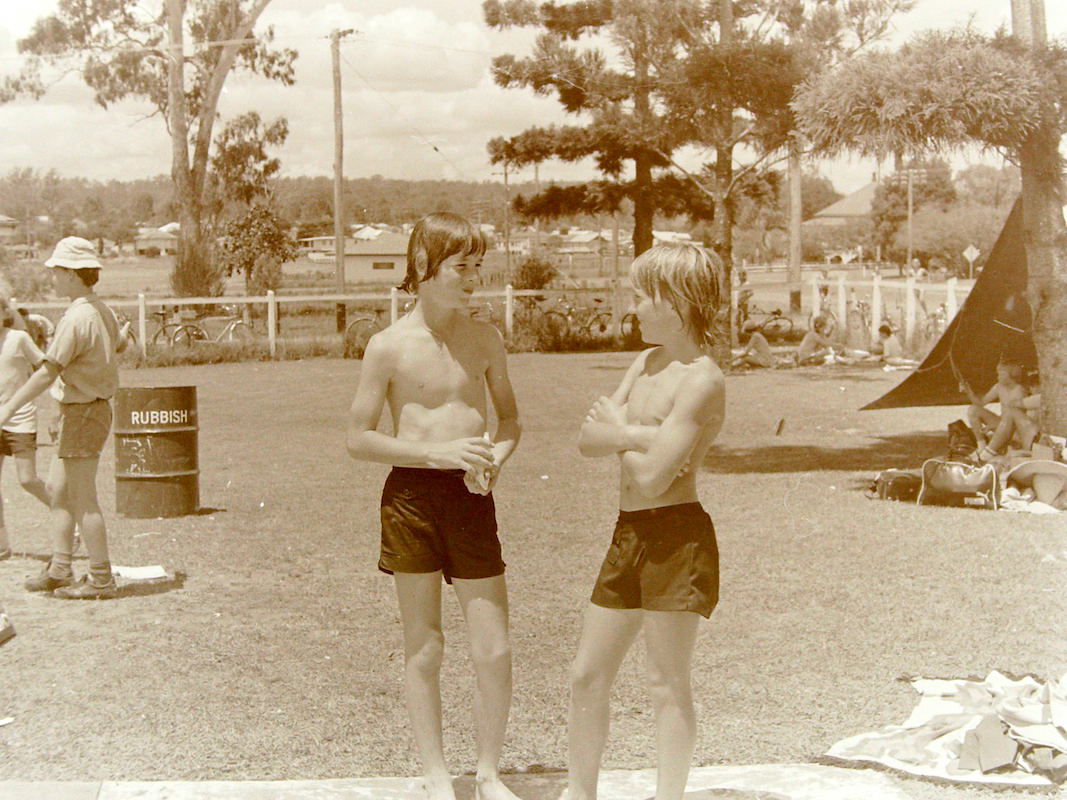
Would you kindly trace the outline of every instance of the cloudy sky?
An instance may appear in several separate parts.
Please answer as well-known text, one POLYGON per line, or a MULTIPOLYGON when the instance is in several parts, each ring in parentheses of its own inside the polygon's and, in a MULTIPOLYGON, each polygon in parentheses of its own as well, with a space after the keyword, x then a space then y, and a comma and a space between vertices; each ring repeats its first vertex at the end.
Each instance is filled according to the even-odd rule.
MULTIPOLYGON (((260 23, 275 25, 277 44, 298 49, 295 87, 232 75, 220 107, 225 118, 253 109, 268 119, 284 115, 290 122, 290 136, 281 154, 285 175, 332 175, 333 142, 332 85, 328 35, 333 28, 357 30, 341 47, 345 143, 345 175, 352 177, 499 179, 487 162, 485 143, 495 135, 512 135, 531 125, 563 121, 557 102, 525 90, 503 90, 494 85, 488 70, 493 53, 527 53, 532 36, 526 31, 494 32, 483 25, 480 0, 274 0, 260 23)), ((0 107, 0 172, 24 165, 94 179, 145 177, 169 172, 169 142, 159 118, 145 118, 148 106, 131 102, 104 110, 93 104, 89 93, 74 75, 60 80, 41 101, 21 101, 0 107)), ((916 10, 899 18, 891 41, 897 44, 922 29, 970 24, 985 32, 1010 23, 1010 0, 919 0, 916 10)), ((14 73, 20 66, 14 43, 28 32, 34 20, 55 8, 55 0, 0 0, 0 73, 14 73)), ((853 160, 812 164, 842 191, 852 191, 867 182, 878 166, 872 161, 853 160)), ((1067 2, 1051 0, 1045 4, 1050 36, 1067 36, 1067 2)), ((581 179, 594 174, 589 164, 543 166, 542 179, 581 179)), ((517 179, 533 178, 531 169, 517 179)))

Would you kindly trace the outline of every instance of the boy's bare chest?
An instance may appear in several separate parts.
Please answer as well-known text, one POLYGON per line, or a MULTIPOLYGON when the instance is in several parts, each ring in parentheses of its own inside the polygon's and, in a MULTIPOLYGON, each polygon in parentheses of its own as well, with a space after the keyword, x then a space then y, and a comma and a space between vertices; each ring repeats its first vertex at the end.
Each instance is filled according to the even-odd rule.
POLYGON ((434 405, 482 388, 487 367, 487 358, 472 348, 461 346, 451 347, 434 344, 409 350, 401 357, 392 381, 393 388, 409 399, 417 400, 426 405, 434 405))
POLYGON ((627 402, 627 420, 633 424, 658 425, 665 419, 673 407, 676 389, 681 375, 671 370, 663 370, 657 374, 639 376, 630 392, 627 402))

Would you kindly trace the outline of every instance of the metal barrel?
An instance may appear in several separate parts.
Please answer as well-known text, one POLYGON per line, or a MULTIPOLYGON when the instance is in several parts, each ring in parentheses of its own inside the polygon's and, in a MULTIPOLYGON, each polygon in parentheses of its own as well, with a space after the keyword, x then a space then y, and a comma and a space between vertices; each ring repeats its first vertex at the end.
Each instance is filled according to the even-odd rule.
POLYGON ((172 517, 196 513, 199 507, 198 427, 196 386, 191 386, 120 388, 116 394, 114 420, 116 487, 116 509, 119 514, 134 518, 172 517))

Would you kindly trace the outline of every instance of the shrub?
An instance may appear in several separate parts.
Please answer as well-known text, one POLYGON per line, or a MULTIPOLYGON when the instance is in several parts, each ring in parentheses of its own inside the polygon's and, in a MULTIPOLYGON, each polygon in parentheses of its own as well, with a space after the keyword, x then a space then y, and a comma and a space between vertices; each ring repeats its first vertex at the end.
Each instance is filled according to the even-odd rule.
POLYGON ((558 275, 558 271, 552 262, 532 255, 521 264, 515 274, 513 281, 514 288, 534 290, 543 289, 558 275))
POLYGON ((21 301, 39 301, 48 297, 52 284, 50 271, 37 264, 30 262, 16 262, 0 264, 0 291, 9 297, 13 297, 21 301))
MULTIPOLYGON (((248 342, 196 342, 189 346, 178 346, 150 349, 144 358, 136 347, 129 348, 120 355, 120 365, 127 368, 150 367, 161 367, 270 360, 268 341, 264 338, 248 342)), ((342 348, 336 337, 322 337, 309 337, 291 340, 278 339, 276 360, 296 360, 319 357, 340 357, 342 348)))

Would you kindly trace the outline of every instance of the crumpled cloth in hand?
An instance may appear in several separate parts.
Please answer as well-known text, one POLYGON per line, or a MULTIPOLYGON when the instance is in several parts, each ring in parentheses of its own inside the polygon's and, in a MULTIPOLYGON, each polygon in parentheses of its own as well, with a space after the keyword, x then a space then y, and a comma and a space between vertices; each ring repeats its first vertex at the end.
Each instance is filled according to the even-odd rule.
POLYGON ((845 760, 878 763, 911 774, 962 782, 1046 786, 1061 782, 1067 777, 1067 675, 1044 684, 1028 676, 1016 681, 994 670, 983 681, 961 680, 916 679, 910 683, 920 694, 920 701, 903 725, 886 727, 879 731, 850 737, 834 744, 826 755, 845 760), (997 752, 1003 754, 1005 743, 1014 755, 1005 766, 994 766, 997 752))

